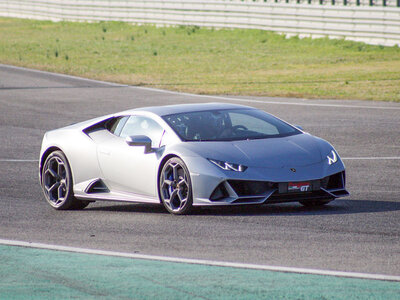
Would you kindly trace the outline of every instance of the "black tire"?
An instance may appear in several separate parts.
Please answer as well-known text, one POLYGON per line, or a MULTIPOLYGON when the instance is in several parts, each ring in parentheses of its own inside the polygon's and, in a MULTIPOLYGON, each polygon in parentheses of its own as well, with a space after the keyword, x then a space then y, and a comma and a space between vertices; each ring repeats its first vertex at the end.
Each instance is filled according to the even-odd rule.
POLYGON ((176 215, 181 215, 189 213, 193 206, 192 186, 189 171, 182 159, 175 157, 171 157, 164 165, 159 176, 159 193, 160 199, 167 211, 176 215))
POLYGON ((46 200, 54 209, 61 210, 69 210, 67 209, 75 210, 84 208, 91 202, 78 200, 74 197, 73 190, 73 183, 71 170, 67 159, 62 151, 57 150, 49 154, 44 163, 42 168, 41 179, 41 184, 46 200))
POLYGON ((333 199, 319 199, 315 200, 309 200, 299 201, 299 203, 306 207, 318 207, 323 206, 327 204, 333 200, 333 199))

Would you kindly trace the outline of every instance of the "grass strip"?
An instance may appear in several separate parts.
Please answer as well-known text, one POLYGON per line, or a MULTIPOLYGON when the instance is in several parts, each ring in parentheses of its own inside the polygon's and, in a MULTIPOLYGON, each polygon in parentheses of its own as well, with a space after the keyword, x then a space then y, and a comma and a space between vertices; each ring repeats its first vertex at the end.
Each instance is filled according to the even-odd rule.
POLYGON ((158 27, 149 25, 141 26, 118 22, 87 23, 38 21, 7 18, 0 18, 0 62, 20 66, 127 84, 153 87, 192 93, 313 98, 322 98, 379 100, 400 102, 400 48, 368 45, 352 41, 308 38, 301 39, 297 37, 287 38, 282 35, 262 30, 201 28, 194 26, 158 27))

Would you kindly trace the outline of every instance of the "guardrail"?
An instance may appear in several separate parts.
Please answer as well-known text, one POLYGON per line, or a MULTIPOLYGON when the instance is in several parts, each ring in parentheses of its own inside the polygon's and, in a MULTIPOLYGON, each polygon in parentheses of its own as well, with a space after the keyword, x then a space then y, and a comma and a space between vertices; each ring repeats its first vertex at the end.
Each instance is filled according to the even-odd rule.
POLYGON ((159 25, 194 25, 221 28, 247 28, 269 30, 291 35, 320 37, 327 36, 334 38, 342 38, 382 45, 400 45, 400 6, 400 0, 381 0, 381 5, 375 0, 340 0, 340 6, 338 0, 290 0, 288 4, 286 0, 260 1, 176 0, 133 0, 129 1, 105 0, 0 0, 0 16, 60 21, 121 21, 141 24, 148 23, 159 25))

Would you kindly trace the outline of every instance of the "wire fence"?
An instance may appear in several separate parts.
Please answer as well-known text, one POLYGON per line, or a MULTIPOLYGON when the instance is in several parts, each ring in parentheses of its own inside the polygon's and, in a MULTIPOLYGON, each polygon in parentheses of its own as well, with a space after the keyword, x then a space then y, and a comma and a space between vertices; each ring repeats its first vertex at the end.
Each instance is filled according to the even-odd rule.
POLYGON ((276 3, 299 4, 312 4, 325 5, 360 6, 372 6, 395 7, 400 7, 400 0, 222 0, 220 1, 235 2, 253 2, 272 3, 270 2, 276 3))
POLYGON ((172 25, 193 25, 220 28, 248 28, 274 31, 290 35, 308 36, 317 37, 328 36, 334 38, 342 38, 374 44, 393 46, 400 45, 400 7, 397 7, 399 0, 328 0, 200 0, 95 0, 0 0, 0 16, 60 21, 120 21, 141 24, 148 23, 165 26, 172 25))

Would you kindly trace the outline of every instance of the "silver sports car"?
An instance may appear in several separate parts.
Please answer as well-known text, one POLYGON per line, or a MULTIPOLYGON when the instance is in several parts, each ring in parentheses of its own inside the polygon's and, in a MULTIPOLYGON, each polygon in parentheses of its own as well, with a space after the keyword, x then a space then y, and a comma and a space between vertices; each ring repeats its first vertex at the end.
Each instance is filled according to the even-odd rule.
POLYGON ((105 116, 47 132, 44 136, 41 149, 39 168, 40 181, 46 200, 55 209, 82 209, 95 200, 105 200, 150 203, 162 203, 169 212, 175 214, 186 214, 194 206, 210 206, 262 204, 297 201, 306 206, 324 205, 336 198, 349 195, 345 188, 345 168, 335 149, 325 140, 315 137, 263 111, 247 106, 217 103, 208 103, 140 108, 105 116))

